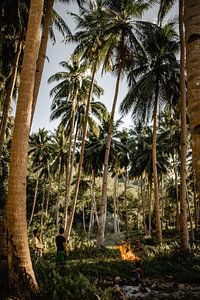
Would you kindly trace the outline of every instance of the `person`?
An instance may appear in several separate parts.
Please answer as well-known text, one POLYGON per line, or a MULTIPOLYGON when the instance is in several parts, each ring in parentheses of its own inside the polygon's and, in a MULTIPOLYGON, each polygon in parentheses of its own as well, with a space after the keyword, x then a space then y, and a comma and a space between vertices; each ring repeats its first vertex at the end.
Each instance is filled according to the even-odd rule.
POLYGON ((42 256, 43 252, 44 245, 43 245, 40 235, 40 231, 38 229, 34 229, 33 231, 34 237, 33 246, 34 250, 34 254, 36 258, 36 261, 38 261, 38 259, 42 256))
POLYGON ((66 238, 64 236, 64 228, 60 228, 59 230, 59 234, 56 237, 56 245, 57 251, 56 260, 57 264, 61 265, 65 264, 66 258, 66 238))

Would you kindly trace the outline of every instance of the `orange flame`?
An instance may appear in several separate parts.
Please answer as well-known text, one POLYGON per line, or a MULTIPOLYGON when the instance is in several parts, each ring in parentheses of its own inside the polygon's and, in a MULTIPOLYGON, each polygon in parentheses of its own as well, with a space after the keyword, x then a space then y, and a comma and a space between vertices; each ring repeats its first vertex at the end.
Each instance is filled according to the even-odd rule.
POLYGON ((134 253, 131 249, 130 245, 125 241, 121 241, 122 245, 118 246, 117 244, 115 247, 120 250, 121 256, 122 259, 125 260, 136 261, 140 261, 141 259, 136 255, 134 253))

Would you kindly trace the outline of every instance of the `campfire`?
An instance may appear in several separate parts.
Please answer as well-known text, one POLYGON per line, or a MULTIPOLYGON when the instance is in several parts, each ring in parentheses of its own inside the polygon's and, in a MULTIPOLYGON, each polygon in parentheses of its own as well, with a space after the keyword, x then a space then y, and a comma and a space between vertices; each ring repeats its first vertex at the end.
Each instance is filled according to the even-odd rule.
POLYGON ((131 249, 131 247, 127 242, 122 240, 121 243, 121 245, 116 245, 116 248, 120 250, 121 256, 121 257, 123 260, 136 261, 136 262, 141 260, 131 249))

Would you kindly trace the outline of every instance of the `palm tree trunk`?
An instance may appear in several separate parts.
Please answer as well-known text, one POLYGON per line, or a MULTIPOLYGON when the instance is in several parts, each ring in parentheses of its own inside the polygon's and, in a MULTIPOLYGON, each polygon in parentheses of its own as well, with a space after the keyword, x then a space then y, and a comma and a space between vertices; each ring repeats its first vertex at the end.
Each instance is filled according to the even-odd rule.
POLYGON ((100 204, 99 222, 99 226, 97 240, 97 246, 104 245, 104 238, 105 228, 106 216, 107 196, 107 192, 108 172, 108 166, 110 150, 111 143, 112 137, 112 132, 114 117, 117 100, 118 96, 119 86, 121 76, 123 65, 123 60, 121 60, 119 66, 116 84, 115 91, 110 119, 108 132, 106 140, 106 148, 104 162, 104 168, 102 184, 102 192, 100 204))
POLYGON ((114 193, 113 197, 114 211, 114 231, 116 241, 117 239, 117 232, 118 234, 117 229, 117 207, 116 203, 117 193, 116 188, 117 190, 117 173, 114 178, 114 193))
POLYGON ((34 197, 32 208, 31 214, 30 218, 29 223, 28 225, 30 226, 32 222, 34 214, 36 202, 37 198, 38 188, 40 173, 39 170, 37 173, 36 184, 35 188, 34 197))
MULTIPOLYGON (((75 115, 75 111, 77 103, 77 92, 75 96, 75 98, 74 96, 72 107, 70 119, 70 130, 69 139, 68 154, 68 158, 66 168, 66 184, 65 199, 65 203, 64 208, 65 206, 64 213, 64 228, 66 228, 67 220, 67 211, 69 200, 70 193, 71 177, 73 161, 72 156, 73 156, 72 149, 72 142, 74 131, 75 115)), ((76 142, 75 140, 74 143, 76 142)), ((77 133, 77 130, 76 131, 77 133)))
POLYGON ((159 243, 162 243, 162 234, 160 216, 160 205, 159 200, 160 202, 159 195, 158 181, 157 170, 157 155, 156 151, 157 135, 156 133, 157 129, 157 116, 158 96, 158 88, 155 94, 155 100, 153 116, 153 132, 152 151, 153 170, 154 186, 154 190, 155 204, 156 224, 156 233, 157 239, 159 243))
POLYGON ((48 209, 50 194, 52 187, 52 180, 50 170, 50 165, 48 161, 47 164, 48 174, 49 188, 47 194, 47 198, 45 212, 46 217, 48 213, 48 209))
POLYGON ((150 179, 148 179, 148 232, 149 236, 151 236, 152 228, 151 222, 152 212, 152 183, 150 179))
POLYGON ((83 160, 84 156, 85 140, 87 132, 88 115, 89 115, 90 102, 92 94, 94 82, 94 80, 97 68, 97 60, 94 64, 93 69, 91 82, 89 92, 87 101, 85 117, 84 119, 83 134, 81 146, 79 163, 78 167, 77 178, 75 189, 74 197, 73 198, 72 207, 67 223, 65 234, 67 240, 69 239, 73 222, 76 204, 79 190, 80 180, 81 180, 82 168, 83 160))
POLYGON ((59 158, 60 162, 59 160, 59 166, 58 181, 58 189, 57 193, 56 206, 56 215, 55 213, 56 221, 56 227, 58 230, 59 220, 59 206, 60 198, 61 190, 60 192, 61 186, 61 176, 62 178, 61 171, 61 158, 59 158))
POLYGON ((199 101, 200 95, 200 81, 199 83, 200 71, 199 48, 200 18, 199 14, 200 8, 200 2, 193 0, 185 1, 185 29, 186 41, 187 73, 187 89, 188 103, 190 123, 190 128, 192 140, 193 164, 195 172, 197 188, 197 193, 200 194, 200 158, 199 154, 200 144, 200 117, 199 119, 200 111, 200 105, 199 101))
POLYGON ((13 92, 15 85, 17 73, 18 65, 19 60, 22 48, 22 42, 23 41, 19 40, 17 46, 16 54, 15 57, 12 69, 12 73, 9 79, 9 81, 8 88, 6 92, 6 96, 5 101, 3 107, 3 113, 0 126, 0 159, 2 155, 2 153, 4 140, 7 124, 10 106, 13 94, 13 92))
POLYGON ((176 158, 173 152, 173 166, 175 178, 175 182, 176 194, 176 228, 179 232, 180 230, 180 217, 179 200, 179 195, 178 182, 177 165, 176 158))
POLYGON ((186 187, 186 156, 187 150, 186 141, 187 137, 186 116, 186 107, 185 84, 185 46, 184 39, 185 41, 184 30, 184 0, 179 0, 179 23, 180 45, 180 87, 181 109, 181 164, 180 177, 181 181, 180 188, 180 218, 181 240, 181 246, 183 251, 191 251, 189 240, 189 235, 187 221, 187 210, 186 187))
POLYGON ((42 203, 41 212, 41 216, 40 223, 41 227, 43 227, 43 223, 44 211, 45 195, 46 190, 46 186, 44 186, 42 192, 42 203))
POLYGON ((146 177, 144 177, 144 190, 143 188, 142 175, 141 178, 141 190, 142 204, 142 208, 143 224, 143 230, 146 235, 146 229, 145 214, 145 201, 146 195, 145 197, 146 193, 146 190, 145 192, 146 186, 146 177))
POLYGON ((194 232, 193 227, 192 216, 190 206, 189 198, 188 194, 187 185, 186 186, 186 198, 187 202, 188 210, 190 225, 191 236, 191 240, 194 241, 194 232))
POLYGON ((37 100, 41 81, 44 65, 48 39, 49 29, 51 24, 54 0, 48 0, 47 3, 47 7, 45 12, 44 21, 41 39, 39 50, 37 63, 36 67, 35 80, 33 94, 33 99, 31 117, 31 124, 30 128, 31 128, 34 114, 37 100))
POLYGON ((26 207, 26 185, 27 169, 28 147, 31 112, 36 65, 42 13, 43 11, 43 0, 32 0, 30 7, 25 49, 25 50, 21 75, 21 81, 19 90, 19 94, 16 112, 15 122, 12 141, 10 163, 10 169, 8 183, 7 214, 8 228, 9 254, 9 279, 10 289, 13 293, 15 297, 24 297, 27 299, 33 299, 32 295, 38 290, 38 286, 35 277, 30 256, 27 232, 26 207))
POLYGON ((124 189, 124 193, 125 209, 125 224, 126 234, 128 234, 128 210, 127 195, 127 180, 128 174, 127 167, 125 167, 125 178, 124 189))

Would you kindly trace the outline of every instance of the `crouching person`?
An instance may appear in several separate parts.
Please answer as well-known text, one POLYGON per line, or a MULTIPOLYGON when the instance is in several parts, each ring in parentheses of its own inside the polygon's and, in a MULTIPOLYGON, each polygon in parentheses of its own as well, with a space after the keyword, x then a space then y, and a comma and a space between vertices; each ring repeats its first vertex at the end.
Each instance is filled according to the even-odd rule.
POLYGON ((64 236, 64 228, 60 228, 59 230, 59 234, 56 237, 56 246, 57 250, 56 259, 56 263, 59 265, 64 265, 66 261, 66 238, 64 236))

